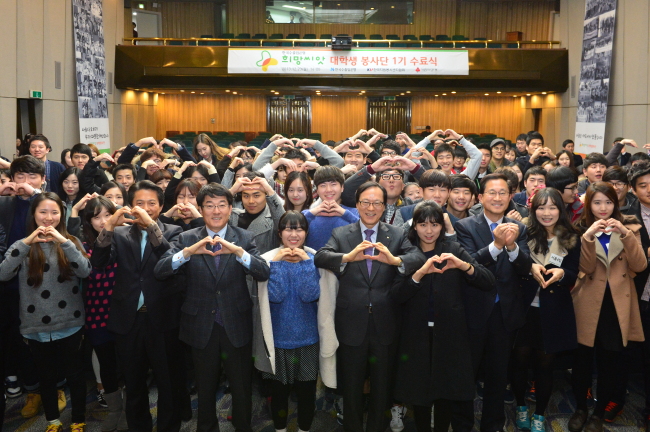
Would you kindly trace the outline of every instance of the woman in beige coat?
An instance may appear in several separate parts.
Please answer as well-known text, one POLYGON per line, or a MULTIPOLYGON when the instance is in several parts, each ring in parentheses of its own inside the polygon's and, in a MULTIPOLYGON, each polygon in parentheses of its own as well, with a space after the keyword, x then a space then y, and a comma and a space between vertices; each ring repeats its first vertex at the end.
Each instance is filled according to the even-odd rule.
POLYGON ((644 337, 641 322, 637 295, 633 278, 647 267, 647 258, 642 248, 639 232, 641 225, 635 217, 623 216, 620 212, 616 192, 612 186, 604 182, 595 182, 587 188, 583 215, 578 224, 583 231, 578 281, 572 293, 577 325, 578 347, 575 357, 573 371, 573 390, 576 397, 577 409, 569 421, 569 431, 576 432, 583 429, 587 432, 599 432, 603 430, 603 417, 606 405, 611 400, 622 351, 629 341, 643 341, 644 337), (591 384, 594 353, 596 358, 598 373, 598 399, 592 415, 587 423, 587 391, 591 384))

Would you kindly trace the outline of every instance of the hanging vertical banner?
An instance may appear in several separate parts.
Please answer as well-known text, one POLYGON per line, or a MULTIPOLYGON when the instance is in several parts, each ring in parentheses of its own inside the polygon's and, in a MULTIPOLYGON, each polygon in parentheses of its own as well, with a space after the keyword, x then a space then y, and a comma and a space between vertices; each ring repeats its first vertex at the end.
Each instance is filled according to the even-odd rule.
POLYGON ((593 152, 603 152, 612 55, 616 7, 616 0, 586 0, 581 67, 575 137, 575 152, 586 154, 593 152))
POLYGON ((105 63, 105 53, 102 12, 102 0, 73 0, 73 17, 75 48, 76 74, 80 136, 81 142, 87 144, 93 143, 101 150, 110 150, 109 128, 105 63))

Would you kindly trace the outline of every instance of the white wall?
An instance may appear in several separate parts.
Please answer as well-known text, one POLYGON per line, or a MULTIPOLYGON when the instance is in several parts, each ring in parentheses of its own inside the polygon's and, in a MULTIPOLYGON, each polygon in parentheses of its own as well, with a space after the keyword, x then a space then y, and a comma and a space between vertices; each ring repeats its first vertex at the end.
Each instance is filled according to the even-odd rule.
MULTIPOLYGON (((15 153, 17 98, 27 98, 29 90, 39 90, 44 92, 39 111, 42 121, 37 125, 39 133, 46 135, 54 147, 52 159, 58 160, 61 150, 79 142, 72 18, 72 2, 68 0, 0 0, 0 14, 3 18, 0 28, 0 120, 0 150, 7 158, 15 153), (54 73, 54 61, 62 62, 62 89, 55 89, 54 73)), ((155 131, 155 103, 158 99, 150 95, 125 94, 113 86, 113 94, 108 95, 111 142, 114 149, 155 131)), ((124 35, 124 2, 120 0, 103 0, 103 14, 107 72, 114 72, 115 45, 121 42, 124 35)))

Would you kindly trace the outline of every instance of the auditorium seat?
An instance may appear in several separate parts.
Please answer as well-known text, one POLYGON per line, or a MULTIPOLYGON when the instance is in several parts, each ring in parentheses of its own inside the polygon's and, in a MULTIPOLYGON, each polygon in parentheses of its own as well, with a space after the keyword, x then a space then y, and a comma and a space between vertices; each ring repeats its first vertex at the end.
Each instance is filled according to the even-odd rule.
POLYGON ((234 34, 232 33, 223 33, 220 37, 220 38, 227 39, 234 39, 234 34))
POLYGON ((169 41, 168 40, 167 45, 172 45, 181 46, 183 45, 183 41, 169 41))
POLYGON ((419 38, 420 41, 430 41, 432 39, 431 36, 432 35, 420 35, 419 38))
POLYGON ((250 39, 251 37, 250 33, 241 33, 235 38, 240 39, 250 39))
POLYGON ((413 41, 417 40, 416 36, 414 35, 404 35, 402 39, 405 40, 413 40, 413 41))
POLYGON ((320 37, 320 39, 330 39, 331 41, 332 35, 332 34, 321 34, 320 37))
POLYGON ((275 33, 277 34, 270 34, 272 35, 268 38, 271 39, 284 39, 284 35, 283 34, 279 34, 275 33))
POLYGON ((450 40, 450 37, 448 35, 444 34, 438 34, 440 35, 436 35, 435 39, 438 40, 442 40, 447 41, 445 40, 450 40))
POLYGON ((394 34, 390 34, 392 35, 387 35, 386 38, 388 40, 400 40, 399 36, 394 34))
POLYGON ((295 33, 293 34, 289 34, 287 35, 287 39, 300 39, 300 34, 295 34, 295 33))
POLYGON ((380 34, 371 34, 369 39, 372 40, 382 40, 385 38, 380 34))

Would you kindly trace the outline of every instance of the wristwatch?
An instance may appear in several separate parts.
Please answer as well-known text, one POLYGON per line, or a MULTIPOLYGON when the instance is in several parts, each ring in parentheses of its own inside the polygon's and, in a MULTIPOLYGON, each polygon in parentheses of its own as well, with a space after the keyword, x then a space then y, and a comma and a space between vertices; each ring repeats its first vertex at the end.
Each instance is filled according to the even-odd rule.
POLYGON ((33 192, 32 196, 38 195, 36 194, 40 194, 42 193, 42 189, 36 188, 34 188, 34 194, 33 192))

